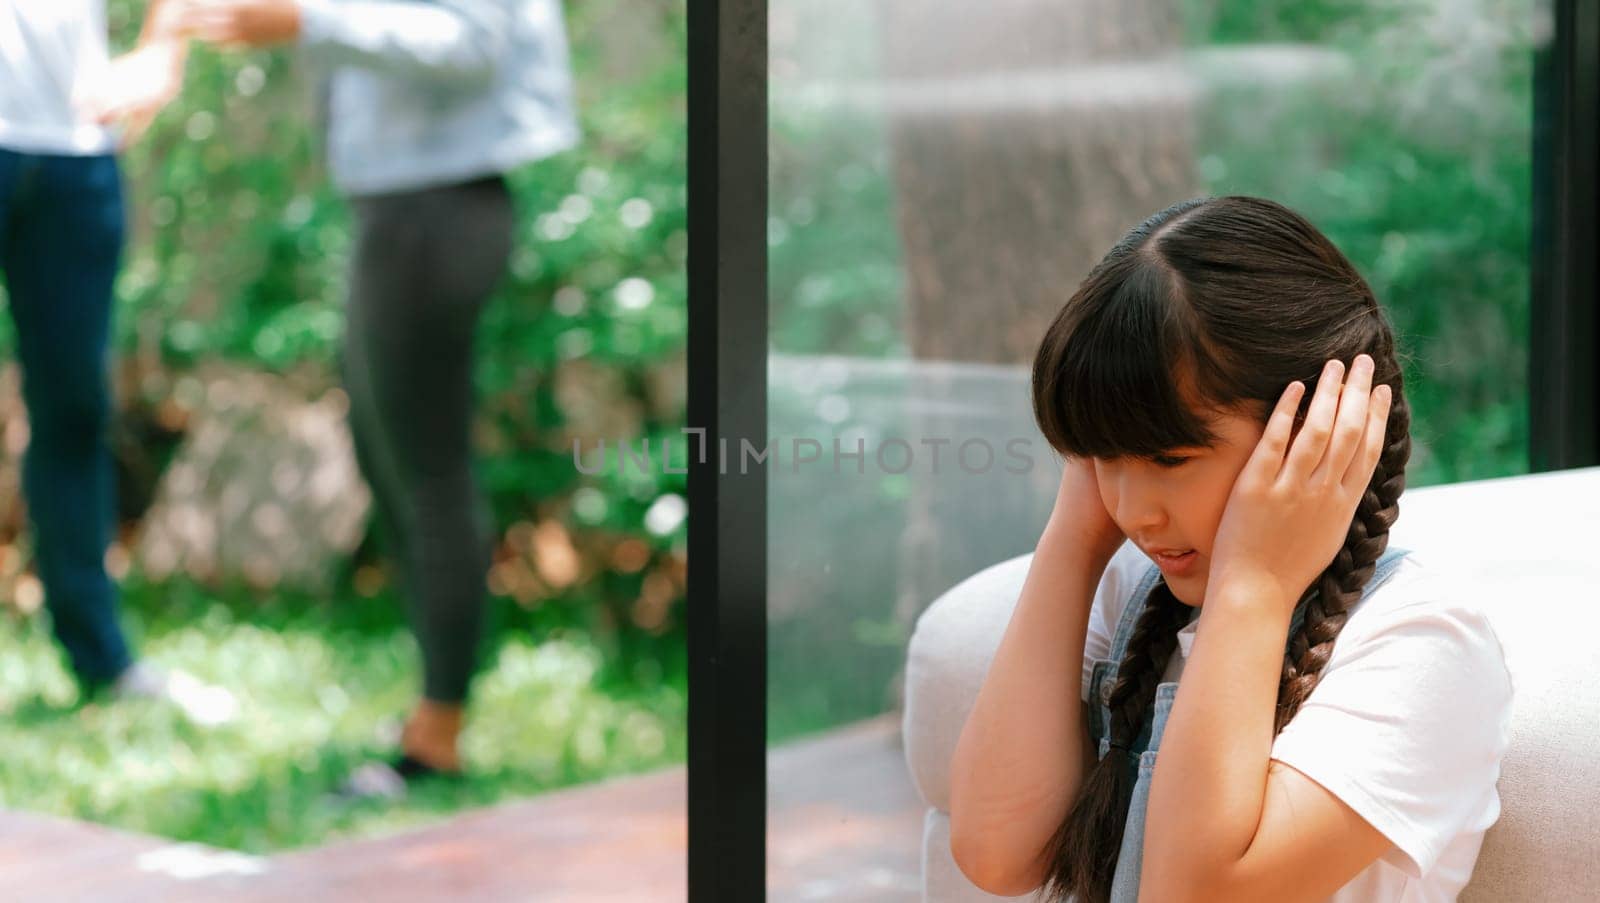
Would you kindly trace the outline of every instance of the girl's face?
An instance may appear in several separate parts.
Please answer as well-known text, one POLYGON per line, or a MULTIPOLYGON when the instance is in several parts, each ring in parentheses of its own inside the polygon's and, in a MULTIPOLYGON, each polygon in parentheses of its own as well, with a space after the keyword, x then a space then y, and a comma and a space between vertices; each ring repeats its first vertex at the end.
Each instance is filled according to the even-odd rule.
POLYGON ((1200 607, 1205 597, 1214 539, 1233 485, 1265 431, 1262 419, 1238 413, 1218 413, 1206 418, 1221 440, 1214 447, 1171 450, 1154 461, 1129 457, 1093 460, 1102 502, 1120 530, 1158 564, 1157 552, 1193 551, 1187 561, 1180 560, 1164 568, 1167 583, 1176 598, 1190 606, 1200 607))

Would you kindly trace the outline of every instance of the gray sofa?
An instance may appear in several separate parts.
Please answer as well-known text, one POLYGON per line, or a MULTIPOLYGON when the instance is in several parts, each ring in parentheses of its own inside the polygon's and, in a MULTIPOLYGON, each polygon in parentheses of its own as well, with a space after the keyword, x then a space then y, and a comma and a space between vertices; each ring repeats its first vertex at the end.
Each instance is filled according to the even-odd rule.
MULTIPOLYGON (((1600 899, 1600 467, 1424 488, 1407 491, 1391 541, 1456 571, 1482 598, 1505 648, 1516 691, 1513 738, 1501 775, 1502 816, 1487 834, 1474 875, 1461 899, 1470 903, 1552 903, 1600 899)), ((941 595, 920 615, 908 647, 904 733, 907 763, 927 807, 923 836, 924 899, 930 903, 1005 900, 979 890, 957 869, 949 849, 949 765, 956 741, 1015 604, 1032 554, 1006 560, 978 572, 941 595)))

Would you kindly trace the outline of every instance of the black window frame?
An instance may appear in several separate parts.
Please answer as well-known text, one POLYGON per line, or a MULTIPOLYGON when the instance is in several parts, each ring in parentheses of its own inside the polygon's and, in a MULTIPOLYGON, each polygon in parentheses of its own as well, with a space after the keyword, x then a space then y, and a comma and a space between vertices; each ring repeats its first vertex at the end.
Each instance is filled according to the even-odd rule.
POLYGON ((1528 382, 1529 418, 1529 470, 1534 472, 1600 465, 1600 293, 1600 243, 1597 239, 1596 214, 1600 199, 1600 26, 1600 5, 1590 0, 1542 0, 1537 13, 1549 28, 1535 52, 1532 201, 1530 338, 1528 382))
MULTIPOLYGON (((758 903, 766 899, 767 554, 767 480, 763 469, 719 468, 718 440, 737 450, 739 439, 766 435, 768 328, 766 232, 767 197, 767 10, 764 0, 688 0, 689 228, 688 425, 705 431, 700 454, 691 454, 688 479, 689 824, 688 895, 693 902, 758 903)), ((1600 194, 1600 9, 1594 0, 1542 0, 1538 12, 1550 31, 1535 53, 1529 363, 1530 471, 1600 465, 1600 259, 1596 223, 1600 194)))
POLYGON ((687 479, 688 515, 687 639, 689 668, 688 745, 688 891, 690 900, 756 903, 765 899, 766 837, 767 480, 764 468, 720 467, 722 441, 738 456, 739 440, 765 436, 767 416, 767 12, 764 0, 688 0, 688 426, 701 434, 698 449, 691 440, 687 479))

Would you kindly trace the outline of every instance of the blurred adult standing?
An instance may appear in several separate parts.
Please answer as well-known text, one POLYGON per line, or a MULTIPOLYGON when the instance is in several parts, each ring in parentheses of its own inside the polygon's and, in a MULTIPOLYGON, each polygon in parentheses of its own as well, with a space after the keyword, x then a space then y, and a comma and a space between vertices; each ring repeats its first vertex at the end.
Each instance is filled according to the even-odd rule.
POLYGON ((108 687, 117 694, 159 698, 175 703, 198 722, 217 722, 232 717, 234 698, 183 674, 137 661, 118 619, 118 591, 103 565, 115 519, 114 469, 107 438, 111 405, 108 358, 114 281, 124 241, 125 223, 116 134, 96 117, 121 120, 123 140, 134 138, 178 91, 184 66, 183 42, 176 36, 174 0, 151 0, 137 49, 114 61, 110 60, 104 0, 6 0, 0 4, 0 265, 16 335, 31 436, 23 467, 23 484, 35 541, 37 566, 52 627, 81 686, 91 695, 108 687))
POLYGON ((350 400, 350 422, 362 472, 374 491, 382 532, 390 538, 423 660, 422 694, 404 726, 398 757, 357 771, 348 789, 361 794, 398 795, 415 776, 462 771, 458 742, 482 629, 492 525, 471 470, 470 429, 473 404, 473 341, 479 316, 505 271, 513 236, 514 212, 504 172, 574 146, 578 138, 564 20, 558 0, 200 0, 185 9, 183 31, 221 46, 244 47, 296 44, 319 77, 325 149, 334 183, 352 204, 356 222, 340 368, 350 400))

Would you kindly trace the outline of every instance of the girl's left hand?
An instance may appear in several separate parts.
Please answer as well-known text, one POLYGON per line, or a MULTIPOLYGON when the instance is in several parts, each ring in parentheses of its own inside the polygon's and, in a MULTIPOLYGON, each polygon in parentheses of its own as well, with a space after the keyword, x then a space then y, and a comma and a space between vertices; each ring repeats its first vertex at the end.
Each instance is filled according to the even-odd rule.
POLYGON ((1303 425, 1290 447, 1294 418, 1305 389, 1303 382, 1291 383, 1272 412, 1261 439, 1233 486, 1214 543, 1207 595, 1212 597, 1221 586, 1241 587, 1252 596, 1263 594, 1291 611, 1306 588, 1322 573, 1346 541, 1352 519, 1382 453, 1392 393, 1388 385, 1370 388, 1374 365, 1369 355, 1357 355, 1345 383, 1343 363, 1334 359, 1326 364, 1303 425))

